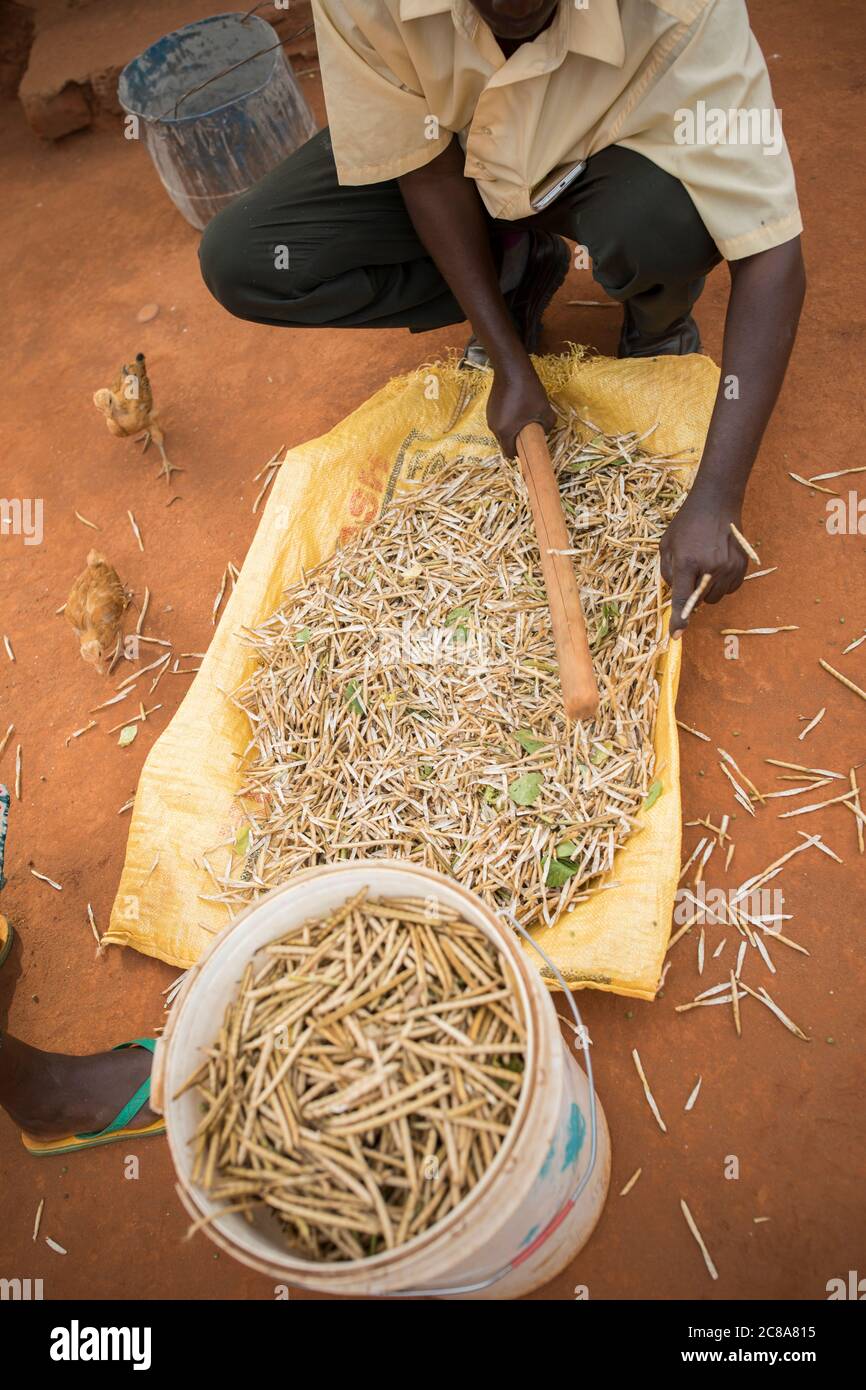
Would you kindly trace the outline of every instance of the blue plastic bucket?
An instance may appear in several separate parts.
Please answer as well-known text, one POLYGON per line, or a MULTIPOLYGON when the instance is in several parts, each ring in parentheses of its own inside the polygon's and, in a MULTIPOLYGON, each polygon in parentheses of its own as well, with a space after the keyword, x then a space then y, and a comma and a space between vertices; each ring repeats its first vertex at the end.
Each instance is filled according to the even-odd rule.
POLYGON ((218 14, 165 35, 126 65, 119 78, 118 97, 125 111, 139 119, 144 140, 162 183, 176 207, 193 226, 202 230, 213 216, 311 137, 317 128, 273 28, 257 15, 218 14))

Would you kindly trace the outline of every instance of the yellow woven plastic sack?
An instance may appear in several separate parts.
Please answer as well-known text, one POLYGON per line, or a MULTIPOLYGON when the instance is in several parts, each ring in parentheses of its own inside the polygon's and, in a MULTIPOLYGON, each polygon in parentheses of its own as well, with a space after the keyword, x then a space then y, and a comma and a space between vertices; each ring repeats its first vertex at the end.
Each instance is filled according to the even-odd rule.
MULTIPOLYGON (((247 679, 255 657, 237 634, 265 620, 279 605, 283 589, 332 552, 346 536, 374 521, 394 493, 407 490, 440 461, 456 456, 489 455, 492 440, 484 420, 488 373, 459 371, 451 362, 426 368, 393 381, 323 437, 290 451, 275 480, 255 537, 203 663, 180 708, 147 757, 135 799, 124 868, 105 941, 132 947, 182 968, 192 965, 227 919, 225 906, 206 900, 215 890, 201 857, 236 836, 241 825, 239 768, 250 734, 245 716, 225 697, 247 679)), ((588 986, 647 999, 654 997, 667 941, 680 862, 680 809, 678 743, 674 712, 680 653, 675 643, 664 665, 654 747, 664 792, 646 814, 646 825, 617 853, 610 880, 619 885, 590 899, 538 935, 571 987, 588 986)), ((540 359, 536 365, 549 393, 608 433, 654 430, 652 451, 699 458, 719 377, 716 367, 704 356, 627 361, 585 356, 578 350, 566 357, 540 359)))

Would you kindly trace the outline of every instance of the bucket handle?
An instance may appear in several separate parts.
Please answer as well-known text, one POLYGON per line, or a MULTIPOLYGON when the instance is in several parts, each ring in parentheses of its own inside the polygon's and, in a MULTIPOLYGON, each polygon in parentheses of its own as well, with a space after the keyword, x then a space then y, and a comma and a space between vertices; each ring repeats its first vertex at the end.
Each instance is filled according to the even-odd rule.
MULTIPOLYGON (((312 22, 303 26, 292 34, 276 43, 261 49, 254 53, 214 74, 203 82, 192 87, 178 97, 174 105, 173 113, 166 111, 159 119, 178 119, 178 107, 191 96, 219 78, 227 75, 248 62, 284 46, 295 39, 302 36, 315 27, 312 22)), ((243 16, 242 22, 246 21, 261 5, 256 5, 243 16)))

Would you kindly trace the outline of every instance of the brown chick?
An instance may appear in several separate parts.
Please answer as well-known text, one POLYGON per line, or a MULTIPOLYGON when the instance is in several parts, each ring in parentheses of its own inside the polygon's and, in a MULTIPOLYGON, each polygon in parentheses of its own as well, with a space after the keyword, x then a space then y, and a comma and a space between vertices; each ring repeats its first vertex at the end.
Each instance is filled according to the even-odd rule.
POLYGON ((65 607, 65 615, 76 631, 83 659, 94 665, 100 673, 104 673, 104 663, 114 654, 121 632, 123 614, 129 603, 129 598, 115 570, 101 554, 92 549, 87 556, 87 567, 75 581, 65 607))
POLYGON ((164 446, 164 436, 154 412, 152 391, 146 369, 144 354, 139 352, 131 366, 123 365, 117 379, 110 389, 101 389, 94 394, 93 403, 104 416, 109 432, 118 437, 143 436, 143 453, 152 439, 156 443, 163 461, 158 476, 165 476, 169 482, 172 471, 184 471, 168 462, 164 446))

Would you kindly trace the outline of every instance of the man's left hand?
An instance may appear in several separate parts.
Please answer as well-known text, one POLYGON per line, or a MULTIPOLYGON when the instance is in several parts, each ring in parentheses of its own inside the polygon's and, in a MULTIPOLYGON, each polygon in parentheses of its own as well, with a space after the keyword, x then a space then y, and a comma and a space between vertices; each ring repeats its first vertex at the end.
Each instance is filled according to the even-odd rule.
POLYGON ((715 603, 741 586, 746 572, 747 557, 730 529, 731 521, 739 527, 740 517, 739 509, 704 498, 693 492, 686 500, 662 538, 660 553, 662 576, 672 589, 671 637, 679 637, 687 624, 682 618, 683 607, 706 573, 713 578, 700 601, 715 603))

